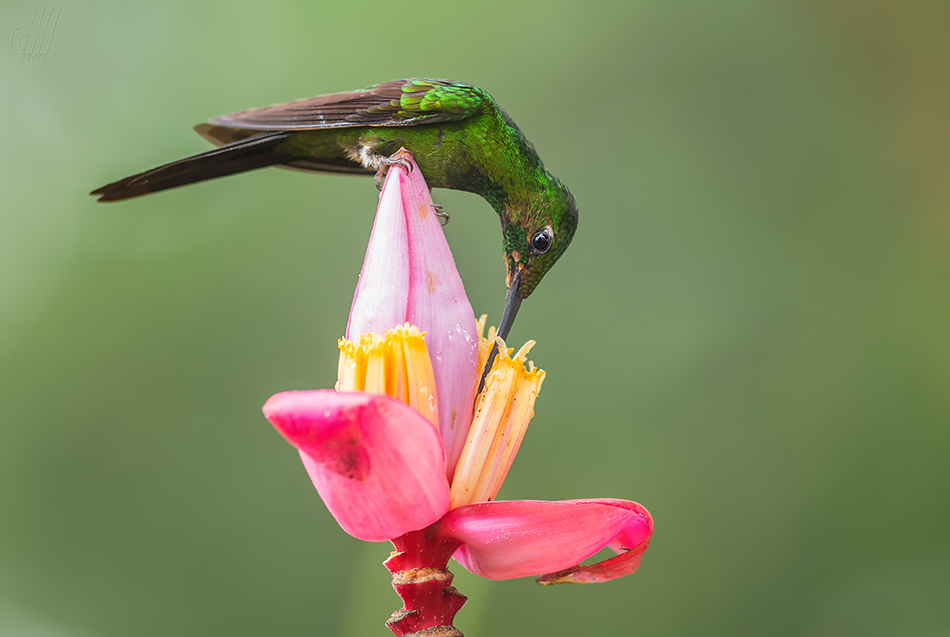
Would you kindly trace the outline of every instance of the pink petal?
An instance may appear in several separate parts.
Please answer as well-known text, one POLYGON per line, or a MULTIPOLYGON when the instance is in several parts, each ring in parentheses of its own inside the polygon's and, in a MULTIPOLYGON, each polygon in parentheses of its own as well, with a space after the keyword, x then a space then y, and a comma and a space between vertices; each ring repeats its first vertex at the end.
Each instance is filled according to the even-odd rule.
POLYGON ((464 444, 471 423, 478 372, 478 340, 474 312, 469 302, 421 171, 413 162, 413 171, 408 176, 401 168, 397 171, 408 228, 411 271, 408 321, 426 332, 426 341, 432 360, 439 406, 439 420, 449 477, 453 474, 464 444))
POLYGON ((399 188, 390 185, 399 181, 392 179, 393 174, 403 172, 395 168, 390 170, 381 193, 376 217, 351 308, 345 337, 352 341, 358 340, 360 334, 375 332, 381 334, 406 322, 408 314, 408 303, 410 284, 410 273, 409 248, 406 219, 402 206, 402 198, 399 188))
POLYGON ((439 426, 447 459, 447 474, 451 476, 462 450, 471 420, 478 370, 478 344, 474 314, 465 292, 423 176, 415 162, 411 161, 412 171, 408 174, 396 165, 390 169, 382 191, 376 219, 351 311, 346 335, 351 340, 369 331, 381 333, 407 321, 426 333, 425 339, 432 360, 439 411, 439 426))
POLYGON ((430 423, 410 407, 386 396, 357 393, 340 393, 332 390, 278 392, 263 407, 264 415, 299 452, 304 465, 324 503, 344 530, 356 538, 368 541, 384 541, 426 527, 444 514, 448 507, 448 486, 444 472, 444 456, 438 434, 430 423))
MULTIPOLYGON (((639 504, 623 500, 596 499, 553 502, 533 501, 492 502, 469 505, 450 511, 439 523, 440 532, 463 543, 453 557, 469 570, 490 579, 504 579, 543 574, 570 568, 607 546, 614 548, 634 548, 639 552, 620 567, 609 567, 591 576, 602 578, 576 581, 599 581, 633 573, 652 533, 653 524, 648 512, 639 504)), ((625 551, 620 557, 628 556, 635 551, 625 551)))
POLYGON ((546 585, 562 583, 598 583, 633 574, 638 568, 644 553, 648 548, 654 527, 652 517, 645 508, 634 502, 625 503, 634 506, 639 514, 633 518, 607 546, 619 555, 592 565, 578 565, 560 571, 549 573, 538 578, 538 583, 546 585))

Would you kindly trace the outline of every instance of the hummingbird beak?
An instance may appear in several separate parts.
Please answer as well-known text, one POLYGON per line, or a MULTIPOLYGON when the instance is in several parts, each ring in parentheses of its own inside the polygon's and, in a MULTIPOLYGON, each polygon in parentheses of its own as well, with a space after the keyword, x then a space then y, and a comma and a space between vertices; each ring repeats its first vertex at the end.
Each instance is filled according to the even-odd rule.
MULTIPOLYGON (((503 339, 507 338, 523 299, 519 293, 520 283, 520 270, 516 267, 510 277, 505 306, 501 319, 498 326, 497 334, 503 339)), ((495 342, 487 359, 481 378, 476 395, 481 393, 484 388, 488 374, 498 353, 498 346, 495 342)))
POLYGON ((516 267, 511 275, 507 293, 506 302, 502 317, 497 330, 498 335, 503 339, 507 339, 509 333, 522 302, 522 299, 519 293, 520 285, 520 270, 516 267))

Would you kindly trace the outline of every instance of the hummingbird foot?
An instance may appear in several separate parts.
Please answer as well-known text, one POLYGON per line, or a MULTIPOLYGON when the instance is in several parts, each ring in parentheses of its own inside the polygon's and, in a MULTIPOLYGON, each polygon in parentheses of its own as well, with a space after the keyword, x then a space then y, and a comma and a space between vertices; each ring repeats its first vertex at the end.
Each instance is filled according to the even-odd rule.
POLYGON ((383 180, 388 170, 392 166, 398 166, 404 169, 408 175, 412 170, 410 161, 412 157, 410 152, 401 149, 389 157, 379 157, 379 166, 375 175, 374 180, 376 186, 379 191, 382 191, 383 180))
POLYGON ((446 226, 450 222, 450 217, 449 213, 443 211, 443 206, 437 204, 433 204, 435 211, 435 215, 440 219, 440 223, 442 227, 446 226))

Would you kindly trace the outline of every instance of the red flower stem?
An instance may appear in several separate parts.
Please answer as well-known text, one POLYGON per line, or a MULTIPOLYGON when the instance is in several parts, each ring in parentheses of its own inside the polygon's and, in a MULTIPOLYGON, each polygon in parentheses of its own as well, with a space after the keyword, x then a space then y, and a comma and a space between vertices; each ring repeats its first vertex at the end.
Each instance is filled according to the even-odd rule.
POLYGON ((448 560, 460 544, 456 541, 438 537, 433 526, 409 533, 392 540, 395 549, 383 564, 392 574, 393 588, 403 601, 403 608, 393 613, 386 624, 397 637, 464 637, 453 625, 454 616, 468 599, 451 586, 453 576, 447 569, 448 560))

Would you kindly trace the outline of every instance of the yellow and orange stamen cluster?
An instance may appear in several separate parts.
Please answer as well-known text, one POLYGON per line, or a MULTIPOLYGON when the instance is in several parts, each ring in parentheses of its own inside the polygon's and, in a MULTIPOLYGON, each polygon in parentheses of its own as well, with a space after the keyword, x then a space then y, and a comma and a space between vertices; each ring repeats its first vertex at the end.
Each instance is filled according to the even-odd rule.
MULTIPOLYGON (((546 374, 525 359, 536 342, 528 341, 515 355, 496 334, 493 326, 484 337, 486 319, 484 315, 478 320, 479 352, 479 370, 485 365, 492 345, 498 343, 499 351, 483 390, 476 399, 471 427, 453 478, 450 491, 450 508, 493 500, 506 476, 534 413, 534 404, 546 374)), ((438 429, 438 406, 432 367, 422 332, 407 323, 383 334, 363 334, 357 342, 341 339, 339 343, 340 353, 337 391, 362 391, 392 396, 415 408, 438 429)))
POLYGON ((407 323, 388 331, 383 335, 371 333, 361 335, 358 342, 341 339, 339 343, 340 355, 336 391, 360 391, 391 396, 414 408, 438 429, 438 407, 434 374, 424 339, 424 333, 407 323))
POLYGON ((496 333, 494 327, 489 328, 487 338, 483 336, 486 318, 484 314, 478 321, 478 333, 480 341, 479 369, 483 368, 493 344, 497 342, 499 353, 488 376, 483 390, 476 399, 472 423, 450 488, 450 509, 472 503, 491 501, 500 489, 521 443, 529 423, 534 414, 534 405, 545 376, 544 371, 535 368, 533 362, 525 359, 536 341, 527 341, 512 358, 512 351, 496 333))

